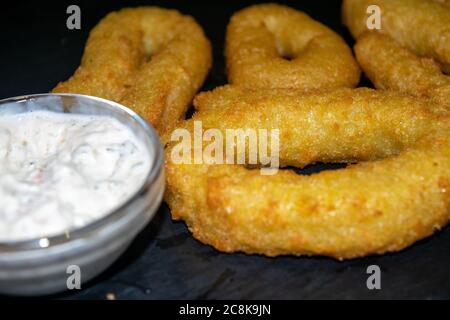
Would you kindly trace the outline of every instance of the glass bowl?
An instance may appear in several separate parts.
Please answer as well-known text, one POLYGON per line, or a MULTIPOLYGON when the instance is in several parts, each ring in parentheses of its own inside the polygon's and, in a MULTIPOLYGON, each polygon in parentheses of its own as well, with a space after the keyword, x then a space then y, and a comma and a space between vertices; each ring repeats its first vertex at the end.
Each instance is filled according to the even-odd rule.
POLYGON ((79 283, 83 284, 102 272, 122 254, 139 232, 146 226, 160 206, 164 191, 163 150, 157 133, 149 124, 133 111, 117 103, 96 97, 74 94, 36 94, 0 100, 0 115, 38 110, 78 114, 103 115, 112 116, 131 129, 153 155, 153 161, 143 185, 129 199, 100 218, 85 226, 59 235, 14 242, 0 242, 0 293, 14 295, 40 295, 51 294, 71 289, 79 283))

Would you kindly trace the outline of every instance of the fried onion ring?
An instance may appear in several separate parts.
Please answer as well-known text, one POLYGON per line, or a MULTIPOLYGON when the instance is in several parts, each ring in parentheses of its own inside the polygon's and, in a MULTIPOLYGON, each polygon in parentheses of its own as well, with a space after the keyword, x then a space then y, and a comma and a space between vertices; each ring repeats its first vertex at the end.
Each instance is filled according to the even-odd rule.
POLYGON ((204 129, 217 128, 223 131, 230 128, 280 128, 280 164, 302 167, 313 162, 347 162, 371 160, 336 171, 325 171, 309 176, 301 176, 291 171, 281 171, 272 176, 262 176, 259 171, 240 165, 204 164, 174 164, 170 155, 175 143, 170 144, 167 153, 166 168, 168 189, 166 197, 174 218, 185 220, 195 238, 222 251, 274 256, 287 254, 302 255, 322 255, 343 259, 398 251, 427 236, 448 223, 450 216, 450 120, 448 112, 439 105, 398 93, 368 89, 340 89, 326 93, 305 93, 301 90, 286 89, 256 90, 227 86, 197 95, 194 103, 199 111, 183 125, 191 131, 194 121, 201 120, 204 129))
POLYGON ((357 59, 366 75, 378 89, 386 89, 400 91, 415 96, 429 98, 438 103, 446 106, 450 109, 450 77, 443 74, 439 64, 432 59, 423 57, 419 57, 400 45, 388 36, 377 33, 367 33, 360 38, 355 46, 355 51, 357 59))
POLYGON ((312 19, 304 13, 285 6, 274 4, 263 4, 248 7, 234 14, 231 19, 227 29, 225 50, 228 76, 229 83, 254 88, 297 88, 307 91, 315 89, 328 89, 342 87, 353 87, 358 84, 360 73, 359 67, 353 57, 351 50, 339 35, 322 24, 312 19))
POLYGON ((356 40, 368 30, 366 22, 368 17, 367 8, 372 5, 377 5, 381 10, 381 28, 380 32, 388 35, 401 45, 410 50, 417 55, 433 58, 441 63, 446 72, 450 71, 450 10, 448 7, 448 1, 424 0, 344 0, 342 9, 344 22, 356 40))
POLYGON ((139 8, 128 8, 108 14, 91 32, 87 42, 80 66, 69 80, 58 84, 52 92, 67 92, 94 95, 119 102, 133 109, 154 125, 160 132, 166 130, 184 115, 193 97, 202 84, 211 65, 211 47, 201 28, 192 17, 181 14, 177 11, 153 7, 143 7, 139 8))

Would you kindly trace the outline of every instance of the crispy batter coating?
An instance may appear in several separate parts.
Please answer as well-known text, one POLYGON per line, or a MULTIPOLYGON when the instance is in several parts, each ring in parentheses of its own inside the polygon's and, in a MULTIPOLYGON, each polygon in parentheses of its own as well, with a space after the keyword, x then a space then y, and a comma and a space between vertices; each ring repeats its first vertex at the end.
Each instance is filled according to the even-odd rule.
POLYGON ((381 10, 381 32, 390 36, 400 44, 420 56, 425 56, 433 58, 443 64, 444 70, 450 71, 450 11, 447 1, 427 0, 344 0, 343 5, 343 18, 344 22, 350 30, 353 36, 357 39, 368 30, 366 23, 368 15, 367 8, 370 5, 378 5, 381 10))
POLYGON ((192 119, 183 123, 183 127, 192 129, 193 121, 202 120, 203 129, 217 128, 223 131, 231 128, 280 129, 280 156, 282 165, 295 165, 299 167, 318 161, 333 162, 371 160, 336 171, 326 171, 308 176, 302 176, 283 170, 272 176, 262 176, 259 171, 239 165, 177 164, 172 162, 171 152, 176 145, 173 141, 166 150, 167 193, 166 198, 174 218, 185 220, 195 238, 222 251, 274 256, 287 254, 302 255, 323 255, 343 259, 401 250, 445 225, 450 220, 450 116, 446 109, 427 101, 396 93, 366 89, 341 89, 327 93, 308 93, 290 89, 254 90, 226 86, 199 95, 194 101, 198 111, 192 119))
POLYGON ((226 60, 229 83, 255 88, 298 88, 306 91, 319 88, 324 89, 343 87, 353 87, 357 85, 360 77, 360 71, 350 49, 340 36, 322 24, 312 19, 304 13, 285 6, 274 4, 262 4, 248 7, 234 14, 231 19, 227 29, 226 40, 226 60))
POLYGON ((414 96, 430 98, 436 102, 446 106, 450 109, 450 77, 443 74, 438 63, 431 58, 419 57, 400 45, 394 40, 388 36, 373 32, 361 36, 355 46, 356 58, 367 76, 377 88, 394 90, 410 94, 414 96))
POLYGON ((181 14, 177 11, 153 7, 143 7, 139 8, 127 8, 109 14, 91 31, 80 66, 69 80, 58 84, 53 92, 67 92, 87 94, 101 97, 119 102, 133 109, 149 121, 161 132, 166 130, 184 115, 193 97, 202 84, 211 65, 211 47, 201 28, 192 17, 181 14))
POLYGON ((450 6, 450 0, 433 0, 444 5, 450 6))

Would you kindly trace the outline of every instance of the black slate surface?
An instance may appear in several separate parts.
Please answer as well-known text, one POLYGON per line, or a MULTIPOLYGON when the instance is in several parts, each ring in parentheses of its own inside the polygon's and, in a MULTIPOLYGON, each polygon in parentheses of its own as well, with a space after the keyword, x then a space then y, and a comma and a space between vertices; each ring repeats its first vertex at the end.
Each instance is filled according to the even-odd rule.
MULTIPOLYGON (((288 257, 269 258, 261 256, 247 256, 243 254, 223 254, 194 240, 182 222, 172 222, 167 205, 162 205, 154 219, 137 238, 126 252, 111 268, 89 283, 80 291, 54 296, 65 299, 104 299, 108 293, 113 293, 117 299, 296 299, 331 299, 335 298, 352 299, 450 299, 450 228, 399 253, 341 262, 326 258, 288 257), (366 267, 373 264, 380 265, 382 290, 368 290, 366 286, 366 267)), ((224 73, 223 45, 226 23, 233 12, 254 2, 251 1, 172 1, 28 1, 16 1, 3 4, 0 22, 0 98, 49 91, 57 82, 70 76, 78 65, 89 30, 108 12, 122 7, 146 4, 175 8, 194 16, 203 27, 214 46, 214 67, 204 87, 205 91, 227 82, 224 73), (71 4, 80 5, 82 14, 82 29, 70 31, 66 27, 66 7, 71 4)), ((305 0, 301 1, 284 1, 289 5, 304 11, 343 35, 350 45, 354 43, 340 21, 340 1, 320 0, 305 0)), ((305 174, 329 167, 323 165, 307 168, 305 174)), ((362 85, 370 85, 367 81, 362 80, 362 85)))

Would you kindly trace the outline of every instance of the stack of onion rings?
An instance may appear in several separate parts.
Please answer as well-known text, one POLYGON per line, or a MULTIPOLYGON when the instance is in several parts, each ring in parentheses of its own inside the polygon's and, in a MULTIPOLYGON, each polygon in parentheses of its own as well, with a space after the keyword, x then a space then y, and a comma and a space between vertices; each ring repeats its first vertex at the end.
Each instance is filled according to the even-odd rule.
MULTIPOLYGON (((450 221, 450 116, 446 99, 448 95, 447 77, 438 72, 450 70, 447 0, 370 0, 370 4, 379 4, 384 13, 382 34, 364 35, 367 0, 345 0, 344 17, 354 36, 360 38, 356 51, 362 66, 377 87, 425 96, 432 100, 420 99, 398 92, 378 91, 364 88, 352 89, 359 81, 359 69, 344 41, 332 31, 302 13, 286 7, 274 4, 253 6, 236 13, 228 26, 226 49, 228 76, 232 84, 198 95, 194 102, 197 111, 191 120, 181 120, 193 96, 201 85, 211 64, 210 44, 193 19, 174 11, 153 7, 123 10, 108 15, 91 32, 80 67, 71 79, 58 85, 53 91, 91 94, 122 102, 142 115, 167 136, 175 124, 193 134, 196 121, 201 121, 204 130, 212 128, 224 133, 228 129, 278 129, 280 133, 280 165, 302 167, 315 162, 363 162, 341 170, 323 172, 310 176, 301 176, 289 171, 281 171, 272 176, 262 176, 259 171, 243 165, 200 163, 178 164, 171 157, 177 142, 170 142, 166 150, 167 189, 166 198, 174 219, 184 219, 196 238, 222 251, 277 255, 322 255, 343 259, 400 250, 429 235, 450 221), (405 27, 404 22, 420 12, 432 14, 428 30, 405 27), (380 55, 373 64, 366 56, 381 48, 380 55), (408 77, 407 82, 395 76, 395 72, 408 77), (415 57, 416 53, 438 61, 415 57)), ((250 153, 245 138, 238 147, 250 153)))
POLYGON ((194 121, 202 121, 203 129, 216 128, 223 132, 235 128, 280 128, 280 164, 301 167, 316 162, 350 162, 371 160, 336 171, 326 171, 310 176, 301 176, 291 171, 280 171, 274 176, 261 176, 260 171, 237 165, 211 164, 176 164, 172 162, 173 142, 167 150, 167 199, 174 219, 184 219, 196 238, 222 251, 264 254, 270 256, 287 254, 302 255, 325 255, 340 259, 351 258, 400 250, 418 240, 430 235, 450 220, 450 117, 441 106, 400 94, 377 91, 370 89, 340 89, 325 93, 310 93, 289 89, 255 90, 226 86, 198 95, 194 102, 198 112, 182 126, 192 132, 194 121))
MULTIPOLYGON (((273 176, 262 176, 259 171, 244 165, 197 163, 182 164, 172 161, 177 142, 171 142, 166 150, 167 193, 166 199, 172 211, 173 219, 184 219, 195 237, 221 251, 263 254, 270 256, 289 254, 298 255, 322 255, 344 259, 401 250, 447 224, 450 218, 450 114, 438 98, 431 102, 399 93, 360 88, 356 89, 340 88, 355 86, 359 74, 339 39, 301 13, 276 5, 260 5, 245 9, 234 15, 228 28, 226 50, 229 81, 233 84, 200 94, 193 100, 197 111, 191 119, 179 125, 193 135, 196 121, 201 121, 204 130, 219 129, 225 138, 227 129, 280 129, 280 165, 301 167, 316 162, 365 162, 337 171, 322 172, 311 176, 300 176, 290 171, 281 171, 273 176), (343 62, 332 71, 328 62, 332 60, 333 50, 321 55, 331 43, 343 62), (301 25, 308 26, 304 35, 291 31, 301 25), (295 57, 293 61, 283 61, 283 54, 295 57)), ((245 139, 240 139, 234 147, 250 152, 245 139)))

